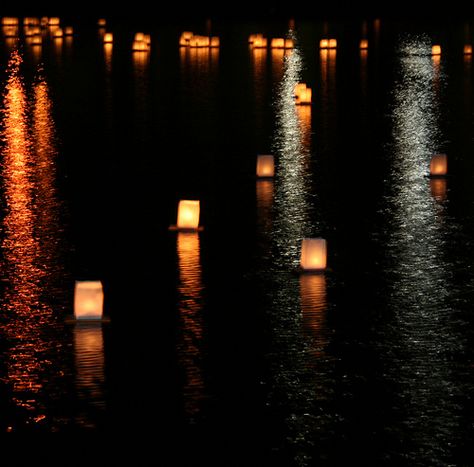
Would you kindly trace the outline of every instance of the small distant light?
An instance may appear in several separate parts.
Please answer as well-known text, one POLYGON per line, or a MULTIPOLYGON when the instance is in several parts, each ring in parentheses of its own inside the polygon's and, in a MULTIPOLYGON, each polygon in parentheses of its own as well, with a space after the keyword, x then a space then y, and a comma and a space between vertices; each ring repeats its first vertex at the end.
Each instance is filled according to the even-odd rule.
POLYGON ((114 33, 108 32, 104 34, 103 41, 105 44, 109 44, 113 43, 113 34, 114 33))
POLYGON ((432 48, 431 54, 434 55, 441 55, 441 46, 439 45, 433 45, 432 48))
POLYGON ((472 45, 468 44, 466 44, 465 46, 464 44, 464 47, 463 51, 465 55, 471 55, 472 53, 472 45))
POLYGON ((266 178, 273 177, 275 172, 274 167, 274 155, 258 155, 257 160, 257 177, 262 178, 266 178))
POLYGON ((446 154, 436 154, 432 156, 430 164, 430 176, 435 177, 443 177, 447 175, 447 167, 448 163, 446 154))
POLYGON ((360 40, 360 44, 359 46, 360 50, 367 50, 369 46, 368 44, 368 40, 366 39, 362 39, 360 40))

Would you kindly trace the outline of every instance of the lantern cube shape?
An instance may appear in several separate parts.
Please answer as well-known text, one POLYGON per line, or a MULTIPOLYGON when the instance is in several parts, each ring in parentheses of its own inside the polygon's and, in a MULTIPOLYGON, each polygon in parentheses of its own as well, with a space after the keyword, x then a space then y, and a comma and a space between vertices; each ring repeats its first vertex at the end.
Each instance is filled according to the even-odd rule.
POLYGON ((55 38, 62 38, 63 36, 63 30, 60 28, 59 28, 55 30, 53 36, 55 38))
POLYGON ((312 92, 311 88, 308 88, 305 83, 300 83, 295 86, 295 99, 296 97, 295 104, 298 105, 310 105, 312 100, 312 92))
POLYGON ((144 33, 140 32, 137 32, 134 37, 135 42, 136 41, 140 41, 138 42, 144 41, 145 36, 144 33))
POLYGON ((293 49, 294 47, 294 40, 292 39, 287 39, 289 38, 285 39, 284 44, 285 49, 293 49))
POLYGON ((19 22, 18 18, 14 17, 3 17, 2 20, 2 25, 7 26, 16 26, 20 23, 19 22))
POLYGON ((430 176, 435 177, 442 177, 447 175, 447 154, 435 154, 432 158, 430 164, 430 176))
POLYGON ((441 46, 439 45, 433 45, 432 48, 431 54, 434 55, 440 55, 441 53, 441 46))
POLYGON ((64 35, 67 36, 72 36, 73 34, 73 27, 69 26, 68 26, 64 28, 64 35))
POLYGON ((303 271, 323 271, 326 269, 327 259, 327 251, 326 240, 322 238, 304 238, 302 241, 300 265, 303 271))
POLYGON ((106 27, 106 19, 102 18, 98 20, 97 25, 102 28, 102 27, 106 27))
POLYGON ((210 38, 210 47, 216 48, 220 46, 220 38, 215 36, 210 38))
POLYGON ((361 39, 360 42, 359 46, 360 50, 367 50, 368 48, 368 40, 366 39, 361 39))
POLYGON ((320 42, 320 48, 323 49, 327 49, 329 44, 329 40, 327 39, 321 39, 320 42))
POLYGON ((200 207, 200 200, 180 200, 178 205, 177 226, 178 229, 190 230, 194 230, 198 229, 199 225, 200 207))
POLYGON ((60 24, 60 18, 58 17, 50 17, 48 22, 49 26, 59 26, 60 24))
POLYGON ((329 39, 328 46, 328 48, 333 49, 337 48, 337 40, 335 39, 329 39))
POLYGON ((463 51, 465 55, 471 55, 472 53, 472 45, 468 44, 467 43, 464 47, 463 51))
POLYGON ((285 40, 282 38, 273 38, 271 41, 271 43, 270 47, 273 48, 284 48, 285 46, 285 40))
POLYGON ((104 296, 102 284, 100 281, 75 281, 74 304, 74 316, 76 320, 101 320, 103 316, 103 308, 104 296))
POLYGON ((274 155, 258 155, 257 160, 257 176, 262 178, 269 177, 274 177, 274 155))
POLYGON ((266 48, 267 46, 267 39, 262 36, 263 35, 257 35, 259 36, 255 38, 253 42, 253 47, 256 48, 266 48))
POLYGON ((106 33, 105 33, 103 38, 103 42, 107 44, 113 43, 113 33, 108 32, 106 33))

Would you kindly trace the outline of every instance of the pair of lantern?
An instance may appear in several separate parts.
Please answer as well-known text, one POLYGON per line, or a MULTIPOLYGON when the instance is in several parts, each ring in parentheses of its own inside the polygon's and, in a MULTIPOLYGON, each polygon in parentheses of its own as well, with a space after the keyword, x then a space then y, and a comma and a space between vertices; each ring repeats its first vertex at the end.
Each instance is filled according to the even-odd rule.
POLYGON ((190 31, 185 31, 180 35, 179 45, 183 47, 200 48, 218 48, 220 45, 220 41, 219 37, 215 36, 209 37, 210 36, 195 35, 190 31))
POLYGON ((319 45, 320 49, 336 49, 337 47, 337 40, 335 39, 331 39, 323 38, 325 39, 321 39, 319 45))
POLYGON ((135 52, 147 52, 150 50, 151 42, 151 37, 149 34, 145 34, 141 32, 139 32, 135 34, 134 40, 132 46, 132 50, 135 52))

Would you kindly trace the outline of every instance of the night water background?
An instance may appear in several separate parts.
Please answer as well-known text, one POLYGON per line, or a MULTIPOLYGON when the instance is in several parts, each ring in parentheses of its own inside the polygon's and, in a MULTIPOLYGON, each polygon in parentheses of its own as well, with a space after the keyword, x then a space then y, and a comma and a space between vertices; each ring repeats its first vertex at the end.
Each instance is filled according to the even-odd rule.
MULTIPOLYGON (((66 447, 86 439, 97 448, 101 466, 131 457, 134 465, 299 465, 469 465, 472 461, 474 371, 474 214, 473 81, 471 56, 462 56, 463 45, 472 42, 471 23, 407 23, 392 21, 296 21, 250 22, 222 20, 146 27, 139 23, 109 22, 115 44, 105 48, 95 23, 78 23, 73 38, 51 39, 45 31, 44 45, 36 49, 23 40, 2 39, 1 74, 2 87, 0 217, 0 431, 40 437, 49 432, 67 433, 66 447), (63 323, 72 310, 74 279, 102 279, 110 324, 81 326, 63 323), (317 236, 327 238, 329 271, 323 275, 298 275, 300 239, 317 236), (179 199, 200 199, 203 233, 170 233, 179 199), (297 46, 292 52, 248 49, 248 35, 260 32, 270 37, 294 36, 297 46), (177 40, 183 29, 220 36, 221 49, 180 50, 177 40), (276 175, 273 181, 255 179, 256 154, 275 154, 276 175), (449 154, 449 178, 428 179, 430 157, 439 151, 449 154), (313 88, 313 106, 295 108, 292 89, 301 80, 313 88), (148 57, 131 53, 134 32, 152 33, 152 47, 148 57), (325 36, 338 38, 338 52, 319 52, 318 41, 325 36), (444 47, 440 58, 430 56, 434 42, 444 47), (358 50, 359 39, 369 38, 369 51, 358 50), (174 460, 162 462, 171 451, 174 460)), ((68 465, 92 460, 87 450, 66 456, 68 465)))

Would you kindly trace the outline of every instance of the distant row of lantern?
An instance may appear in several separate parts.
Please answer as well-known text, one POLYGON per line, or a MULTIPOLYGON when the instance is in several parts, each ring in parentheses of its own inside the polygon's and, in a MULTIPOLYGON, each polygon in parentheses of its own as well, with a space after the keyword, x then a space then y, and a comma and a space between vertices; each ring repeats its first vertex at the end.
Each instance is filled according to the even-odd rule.
POLYGON ((324 38, 320 40, 319 47, 321 49, 336 49, 337 47, 337 40, 333 38, 324 38))
MULTIPOLYGON (((438 44, 434 44, 436 45, 432 45, 431 52, 432 56, 437 56, 441 55, 442 47, 438 44)), ((468 44, 465 44, 463 50, 464 55, 472 55, 473 52, 472 45, 468 44)))
MULTIPOLYGON (((73 35, 73 29, 71 26, 67 26, 63 29, 60 28, 60 18, 56 17, 44 17, 40 18, 34 17, 25 17, 23 20, 24 30, 24 34, 27 39, 29 44, 34 45, 41 45, 42 41, 42 28, 49 27, 52 34, 53 38, 60 38, 73 35)), ((4 37, 13 38, 17 38, 19 33, 19 19, 12 17, 3 17, 1 21, 3 28, 3 33, 4 37)))
MULTIPOLYGON (((270 42, 270 48, 275 49, 294 49, 294 40, 291 38, 272 38, 270 42)), ((266 48, 268 45, 268 40, 261 34, 251 34, 249 37, 249 43, 252 48, 266 48)))
POLYGON ((201 48, 216 48, 220 47, 220 38, 216 36, 210 36, 196 35, 190 31, 184 31, 181 35, 179 41, 180 47, 201 48))

